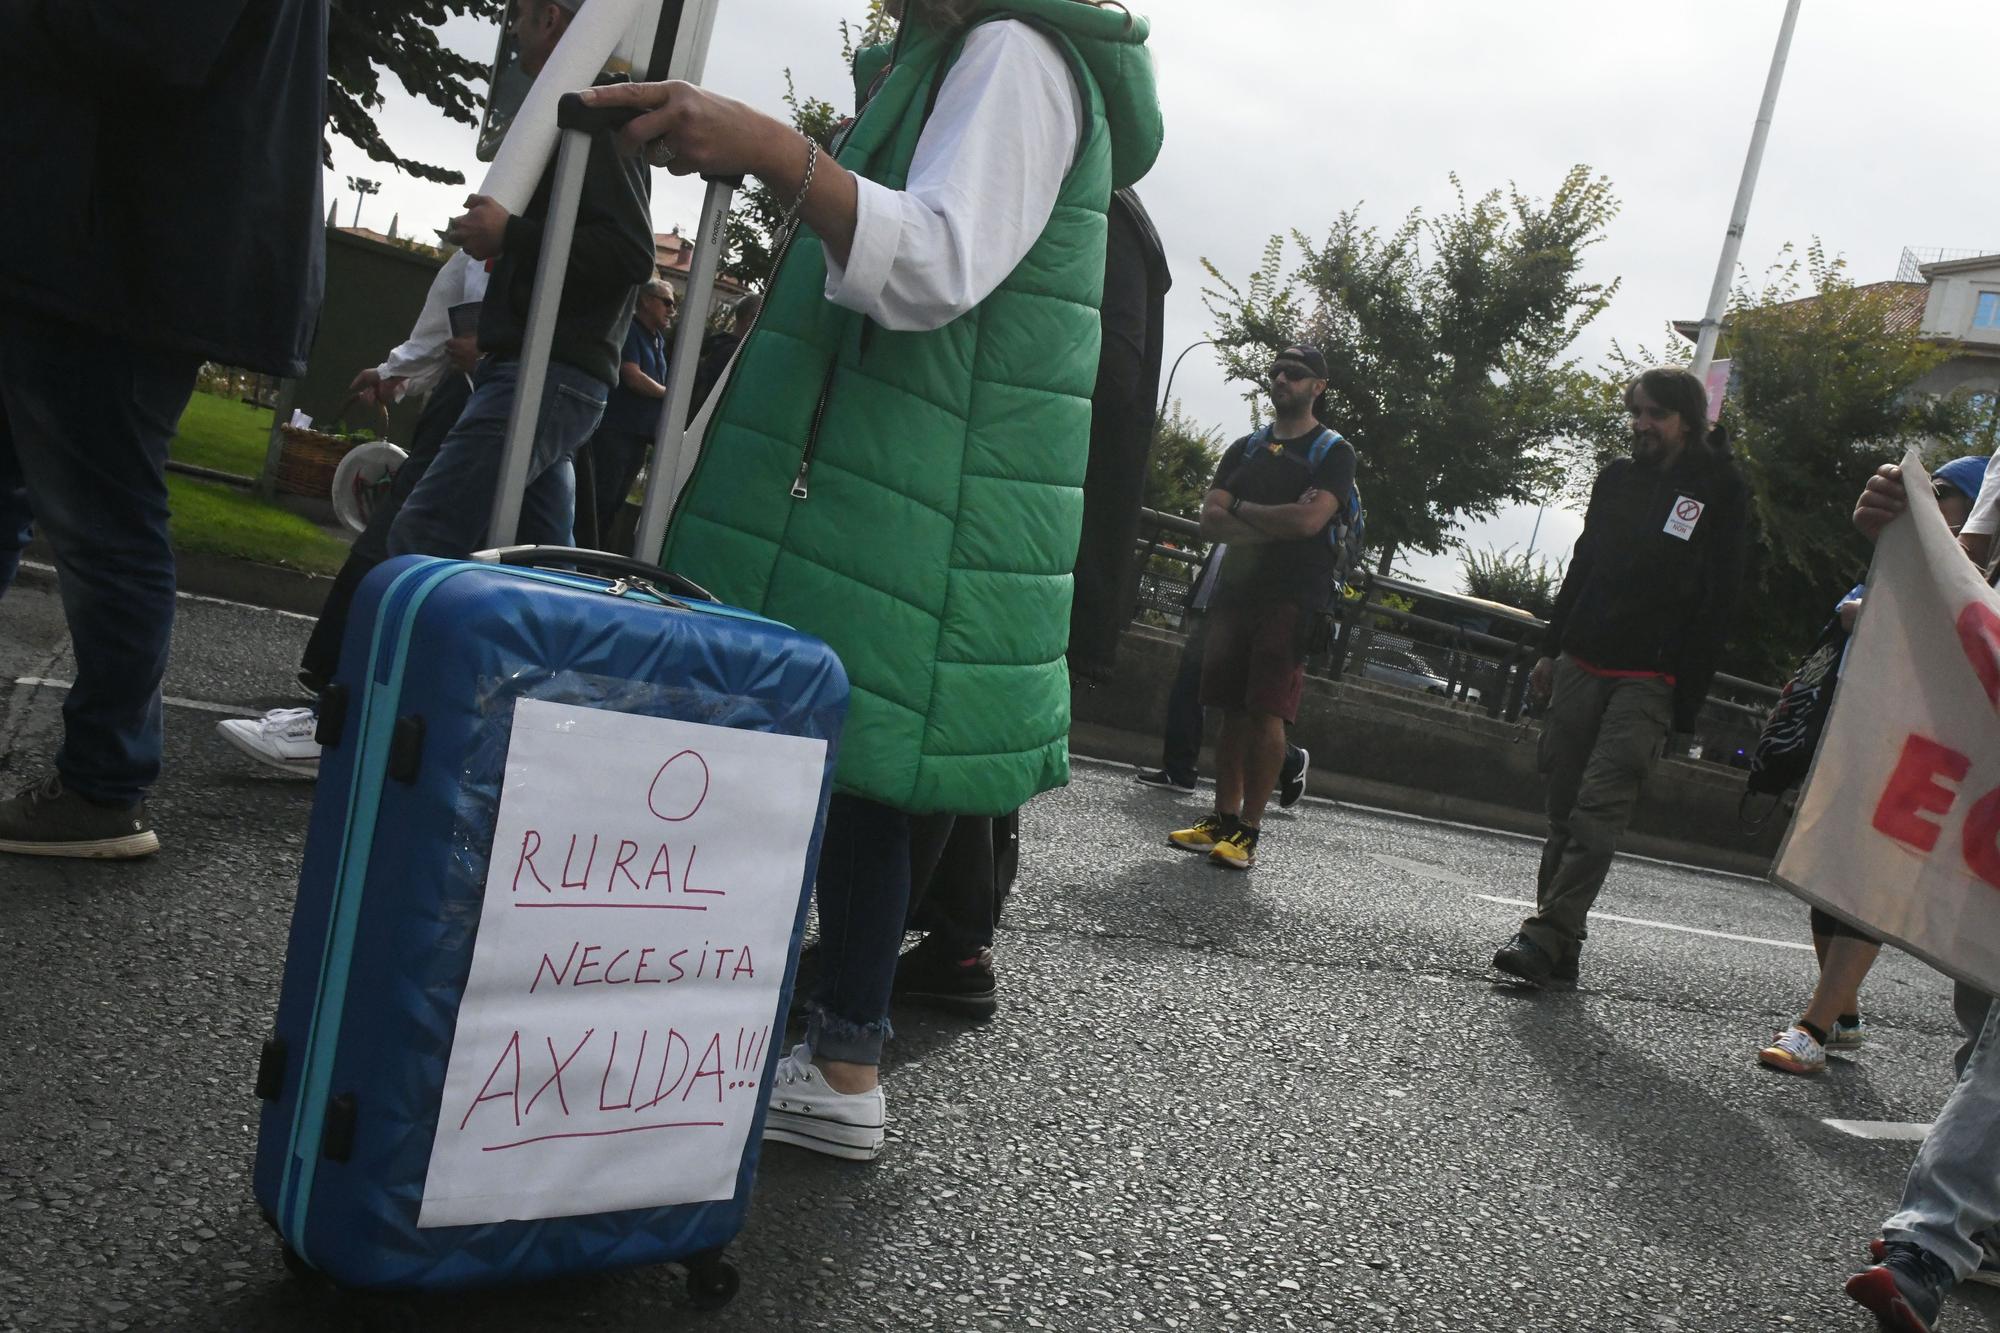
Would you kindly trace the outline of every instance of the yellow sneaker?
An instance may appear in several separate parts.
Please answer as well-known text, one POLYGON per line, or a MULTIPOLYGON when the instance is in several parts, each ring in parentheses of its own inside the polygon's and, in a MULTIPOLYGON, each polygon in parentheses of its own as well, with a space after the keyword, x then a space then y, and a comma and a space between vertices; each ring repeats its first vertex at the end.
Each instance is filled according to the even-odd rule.
POLYGON ((1171 845, 1191 852, 1208 853, 1212 851, 1227 831, 1230 822, 1217 814, 1206 815, 1190 827, 1172 831, 1168 835, 1168 840, 1171 845))
POLYGON ((1235 870, 1244 871, 1254 868, 1256 862, 1255 851, 1259 831, 1239 826, 1216 844, 1209 854, 1209 861, 1235 870))

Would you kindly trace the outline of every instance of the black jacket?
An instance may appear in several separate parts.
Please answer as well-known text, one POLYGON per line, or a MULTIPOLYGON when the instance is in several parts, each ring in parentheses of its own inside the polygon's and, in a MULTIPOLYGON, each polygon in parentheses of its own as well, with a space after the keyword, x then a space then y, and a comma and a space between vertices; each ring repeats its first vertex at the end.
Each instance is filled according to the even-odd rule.
MULTIPOLYGON (((577 213, 550 359, 579 368, 607 385, 616 385, 624 335, 631 322, 638 286, 655 275, 656 254, 650 218, 648 173, 638 158, 617 153, 614 130, 594 134, 577 213)), ((477 332, 480 351, 504 357, 518 356, 522 346, 554 176, 553 156, 526 210, 508 220, 501 254, 494 262, 477 332)))
POLYGON ((326 0, 9 0, 0 6, 0 160, 7 200, 0 208, 0 302, 18 302, 117 336, 249 369, 293 376, 303 374, 325 284, 321 149, 326 71, 326 0))
POLYGON ((1710 687, 1742 575, 1748 535, 1747 490, 1732 460, 1691 445, 1668 471, 1649 470, 1628 459, 1615 460, 1600 474, 1544 640, 1546 653, 1564 652, 1604 670, 1660 672, 1675 677, 1674 728, 1690 732, 1710 687))

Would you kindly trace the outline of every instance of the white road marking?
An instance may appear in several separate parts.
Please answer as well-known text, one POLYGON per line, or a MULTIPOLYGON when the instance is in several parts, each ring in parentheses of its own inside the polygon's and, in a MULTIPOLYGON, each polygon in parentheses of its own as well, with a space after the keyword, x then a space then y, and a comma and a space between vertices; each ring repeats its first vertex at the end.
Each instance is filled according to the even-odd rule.
MULTIPOLYGON (((1593 911, 1590 915, 1591 922, 1608 921, 1649 927, 1713 938, 1792 949, 1811 951, 1814 947, 1808 942, 1778 940, 1717 931, 1660 921, 1627 917, 1593 911)), ((1534 902, 1483 894, 1472 894, 1473 898, 1493 903, 1534 910, 1538 905, 1534 902)))
MULTIPOLYGON (((301 613, 177 590, 176 596, 182 599, 207 604, 267 613, 283 617, 316 623, 317 617, 301 613)), ((20 567, 54 575, 57 570, 51 565, 40 562, 23 560, 20 567)))
POLYGON ((1931 1127, 1930 1123, 1824 1119, 1822 1123, 1844 1134, 1867 1140, 1921 1142, 1926 1138, 1931 1127))
MULTIPOLYGON (((257 718, 264 716, 262 711, 173 696, 162 696, 162 702, 169 706, 206 712, 230 717, 257 718)), ((73 688, 73 682, 39 677, 18 677, 12 682, 18 686, 67 690, 73 688)))
POLYGON ((1369 852, 1368 857, 1380 864, 1403 871, 1416 877, 1449 884, 1469 885, 1474 881, 1447 868, 1429 863, 1384 853, 1369 852))

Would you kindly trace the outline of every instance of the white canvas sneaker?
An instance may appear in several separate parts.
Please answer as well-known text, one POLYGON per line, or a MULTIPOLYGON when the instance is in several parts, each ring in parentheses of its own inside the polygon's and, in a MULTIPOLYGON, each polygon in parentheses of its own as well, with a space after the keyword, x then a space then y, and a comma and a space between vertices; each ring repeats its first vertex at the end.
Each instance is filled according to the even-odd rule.
POLYGON ((863 1093, 841 1093, 828 1085, 820 1071, 812 1065, 810 1047, 800 1044, 778 1062, 763 1136, 765 1141, 787 1143, 831 1156, 860 1161, 872 1160, 881 1153, 885 1140, 885 1100, 880 1086, 863 1093))
POLYGON ((273 710, 260 719, 228 719, 217 724, 217 731, 221 737, 253 759, 296 776, 317 778, 322 746, 315 740, 316 712, 306 707, 273 710))

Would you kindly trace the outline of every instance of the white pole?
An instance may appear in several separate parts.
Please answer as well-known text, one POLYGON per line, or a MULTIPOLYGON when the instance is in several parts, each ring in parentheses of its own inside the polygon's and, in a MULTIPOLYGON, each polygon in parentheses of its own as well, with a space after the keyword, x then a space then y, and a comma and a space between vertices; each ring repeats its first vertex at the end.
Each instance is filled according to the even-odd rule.
POLYGON ((1711 364, 1738 257, 1749 210, 1800 6, 1802 0, 1788 0, 1725 240, 1707 308, 1700 327, 1692 370, 1697 379, 1705 380, 1711 364))

